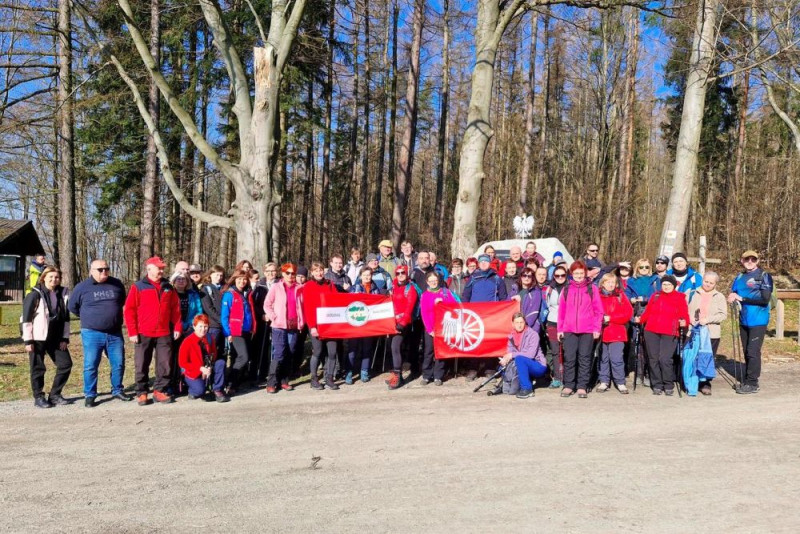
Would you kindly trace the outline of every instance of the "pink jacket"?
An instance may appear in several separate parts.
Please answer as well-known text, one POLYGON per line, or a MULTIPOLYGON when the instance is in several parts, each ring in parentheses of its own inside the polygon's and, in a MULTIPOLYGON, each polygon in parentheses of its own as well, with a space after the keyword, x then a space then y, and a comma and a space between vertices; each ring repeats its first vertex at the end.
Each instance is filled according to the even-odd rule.
MULTIPOLYGON (((288 313, 287 298, 287 291, 285 283, 281 281, 272 285, 265 299, 263 308, 265 313, 271 322, 271 327, 281 329, 287 329, 287 317, 288 313)), ((304 324, 301 295, 301 285, 295 283, 295 296, 297 316, 297 329, 302 330, 304 324)))
POLYGON ((437 291, 430 291, 426 289, 423 293, 420 300, 420 308, 422 321, 426 332, 432 335, 435 327, 434 314, 434 308, 437 299, 441 299, 443 303, 458 303, 458 301, 447 288, 440 287, 437 291))
POLYGON ((598 288, 587 279, 579 283, 570 280, 562 291, 559 299, 558 320, 558 333, 574 333, 578 334, 591 333, 601 333, 604 311, 602 300, 598 288))

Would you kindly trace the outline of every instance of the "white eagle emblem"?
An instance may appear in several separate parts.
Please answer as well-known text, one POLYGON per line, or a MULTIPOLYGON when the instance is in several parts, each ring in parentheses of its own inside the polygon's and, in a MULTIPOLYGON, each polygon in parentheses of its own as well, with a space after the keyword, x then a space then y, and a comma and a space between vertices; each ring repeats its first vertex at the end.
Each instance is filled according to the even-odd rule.
POLYGON ((453 312, 447 311, 444 315, 442 322, 442 336, 445 343, 452 348, 456 349, 463 352, 470 352, 479 346, 484 336, 484 326, 483 322, 477 314, 471 310, 461 308, 453 312))
POLYGON ((516 216, 513 220, 513 226, 515 233, 518 238, 527 238, 532 234, 532 230, 534 225, 534 220, 533 216, 527 216, 527 218, 524 214, 521 216, 516 216))

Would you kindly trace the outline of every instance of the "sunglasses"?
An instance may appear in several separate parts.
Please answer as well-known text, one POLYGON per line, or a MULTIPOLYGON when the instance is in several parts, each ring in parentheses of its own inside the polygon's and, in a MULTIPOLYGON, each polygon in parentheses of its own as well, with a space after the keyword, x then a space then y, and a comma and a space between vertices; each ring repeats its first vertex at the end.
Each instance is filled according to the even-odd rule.
POLYGON ((109 272, 110 270, 111 269, 106 267, 104 268, 96 268, 95 270, 99 272, 109 272))
POLYGON ((658 261, 657 260, 656 265, 668 265, 668 262, 658 261))
POLYGON ((588 249, 588 252, 595 253, 599 251, 599 249, 588 249))
POLYGON ((520 278, 531 278, 534 276, 530 274, 524 274, 520 276, 522 277, 520 278))
POLYGON ((395 273, 397 274, 395 275, 400 276, 407 276, 407 273, 403 271, 399 271, 395 273))
POLYGON ((289 276, 293 276, 297 274, 296 273, 292 271, 289 271, 282 273, 289 276))
POLYGON ((643 265, 638 267, 638 270, 649 270, 650 268, 650 266, 648 265, 643 265))
POLYGON ((554 278, 566 278, 566 275, 562 274, 558 274, 554 275, 554 278))
POLYGON ((751 256, 744 258, 743 262, 744 261, 747 262, 751 262, 753 263, 758 261, 758 258, 751 256))

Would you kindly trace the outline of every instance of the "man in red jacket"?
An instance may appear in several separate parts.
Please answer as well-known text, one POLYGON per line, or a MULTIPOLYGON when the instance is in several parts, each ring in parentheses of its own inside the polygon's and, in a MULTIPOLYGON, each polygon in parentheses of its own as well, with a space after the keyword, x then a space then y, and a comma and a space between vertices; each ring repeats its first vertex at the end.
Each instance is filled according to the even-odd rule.
POLYGON ((156 362, 155 368, 156 374, 153 396, 155 401, 165 403, 173 402, 173 398, 166 390, 170 382, 172 355, 172 340, 180 338, 181 322, 180 304, 177 294, 163 275, 165 264, 157 255, 145 261, 146 277, 134 283, 128 294, 124 309, 124 318, 130 340, 135 344, 135 369, 136 393, 138 404, 142 406, 148 403, 149 368, 155 350, 156 362))

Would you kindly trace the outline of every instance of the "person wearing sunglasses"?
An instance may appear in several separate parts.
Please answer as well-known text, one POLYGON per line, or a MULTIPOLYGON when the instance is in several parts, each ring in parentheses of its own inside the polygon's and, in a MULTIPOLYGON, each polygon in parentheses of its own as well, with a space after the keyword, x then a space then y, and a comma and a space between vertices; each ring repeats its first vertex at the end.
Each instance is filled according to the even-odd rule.
POLYGON ((551 382, 550 387, 555 389, 563 387, 563 363, 561 355, 561 344, 557 332, 559 303, 561 294, 567 282, 567 272, 566 263, 555 266, 552 275, 552 279, 544 291, 543 295, 546 312, 544 320, 546 336, 550 346, 551 361, 549 362, 551 370, 551 382))
POLYGON ((285 263, 280 267, 282 280, 272 285, 264 301, 263 310, 271 326, 272 356, 268 370, 266 392, 272 394, 277 393, 279 388, 285 391, 291 391, 295 388, 289 384, 290 364, 292 355, 296 353, 299 334, 305 325, 300 292, 296 279, 297 266, 291 263, 285 263))
POLYGON ((729 304, 737 303, 741 308, 739 315, 739 323, 740 335, 745 362, 745 374, 743 384, 735 391, 740 394, 751 394, 759 392, 759 381, 761 369, 761 349, 769 321, 770 311, 770 303, 774 286, 771 275, 759 267, 759 254, 753 250, 746 250, 741 257, 741 262, 743 270, 736 278, 731 288, 731 292, 727 299, 729 304))
POLYGON ((405 265, 398 265, 395 270, 396 282, 392 288, 391 293, 396 323, 397 334, 391 336, 390 342, 393 367, 392 376, 385 382, 390 390, 398 389, 405 384, 402 374, 403 351, 414 351, 410 357, 419 361, 418 346, 412 346, 413 337, 412 326, 414 320, 419 318, 420 309, 419 302, 421 291, 419 287, 409 279, 409 267, 405 265))
POLYGON ((599 244, 592 242, 587 246, 585 255, 581 259, 586 268, 586 276, 593 281, 600 274, 604 264, 599 258, 599 244))
POLYGON ((667 256, 663 255, 659 255, 654 264, 654 274, 656 275, 653 281, 652 293, 660 291, 661 287, 661 279, 666 276, 670 260, 667 256))
POLYGON ((124 339, 122 333, 123 308, 126 297, 125 287, 120 280, 110 275, 110 269, 105 259, 97 259, 91 262, 90 277, 76 285, 68 301, 68 310, 80 318, 84 361, 84 385, 85 407, 92 407, 96 406, 98 372, 104 350, 111 368, 111 378, 112 396, 126 402, 133 399, 124 392, 123 380, 124 374, 124 339))
POLYGON ((635 263, 632 276, 628 281, 624 291, 625 295, 633 306, 635 316, 640 316, 648 302, 655 289, 655 282, 660 278, 652 272, 652 268, 649 260, 645 258, 640 258, 635 263))

